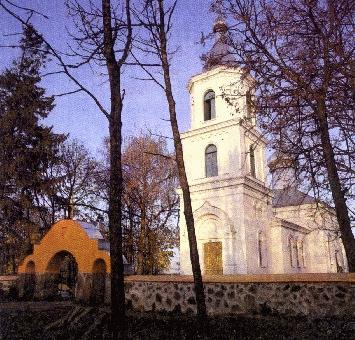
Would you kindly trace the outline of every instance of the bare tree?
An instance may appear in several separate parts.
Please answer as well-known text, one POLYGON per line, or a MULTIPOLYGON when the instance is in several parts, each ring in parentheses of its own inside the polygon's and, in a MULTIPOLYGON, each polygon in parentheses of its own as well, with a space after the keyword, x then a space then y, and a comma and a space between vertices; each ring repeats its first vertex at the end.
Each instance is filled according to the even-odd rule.
MULTIPOLYGON (((175 150, 175 154, 178 171, 179 182, 183 193, 184 213, 187 227, 190 250, 190 254, 195 290, 197 305, 197 314, 202 320, 207 316, 204 291, 195 231, 194 220, 191 202, 190 191, 185 169, 181 139, 177 119, 176 107, 171 80, 170 67, 170 59, 172 55, 168 48, 168 41, 172 26, 172 16, 176 7, 177 1, 171 1, 168 5, 162 0, 144 0, 145 5, 142 11, 136 10, 135 15, 138 21, 144 28, 141 38, 137 40, 136 47, 146 55, 154 56, 158 61, 161 67, 162 75, 162 79, 156 74, 140 63, 148 76, 148 78, 156 83, 164 92, 167 100, 175 150)), ((133 55, 133 56, 139 64, 139 60, 133 55)))
MULTIPOLYGON (((70 53, 62 54, 39 33, 35 32, 44 42, 53 59, 57 62, 59 70, 55 70, 50 74, 65 74, 76 87, 67 94, 82 92, 87 94, 108 120, 109 124, 110 158, 109 212, 110 249, 111 261, 111 305, 112 329, 114 338, 125 335, 125 301, 122 250, 121 204, 122 188, 121 146, 122 142, 121 132, 122 122, 121 118, 124 98, 124 92, 121 87, 121 77, 122 69, 129 55, 132 41, 132 29, 130 5, 130 0, 119 1, 113 10, 110 0, 101 0, 99 6, 90 1, 85 8, 78 0, 67 0, 67 4, 69 11, 73 18, 77 34, 72 34, 72 40, 75 46, 71 46, 70 53), (103 67, 106 72, 101 72, 107 75, 111 100, 109 109, 105 109, 105 105, 100 101, 98 97, 77 78, 74 71, 85 65, 93 65, 103 67), (74 62, 67 62, 64 57, 73 58, 74 62)), ((0 2, 0 7, 19 21, 25 26, 29 25, 30 18, 39 12, 16 5, 11 1, 5 0, 0 2), (15 12, 20 10, 28 13, 25 19, 15 12)))
POLYGON ((354 24, 353 20, 354 2, 346 0, 338 1, 331 0, 317 1, 295 0, 276 1, 254 0, 215 0, 212 4, 212 10, 230 20, 229 43, 232 51, 238 58, 239 65, 244 68, 246 78, 252 76, 255 105, 254 109, 262 129, 269 135, 272 147, 280 153, 291 156, 297 166, 298 177, 312 186, 315 195, 324 199, 330 191, 334 203, 342 240, 346 253, 350 272, 355 272, 355 241, 351 230, 351 226, 346 198, 353 199, 352 189, 354 177, 354 119, 353 115, 354 99, 353 93, 354 89, 353 73, 354 59, 354 24))
POLYGON ((102 170, 97 161, 90 154, 83 144, 76 140, 62 144, 59 148, 58 159, 51 163, 45 171, 43 178, 43 182, 46 190, 36 195, 37 203, 45 208, 44 212, 52 225, 57 219, 77 217, 96 221, 96 212, 103 210, 98 207, 101 200, 99 193, 97 179, 98 172, 102 170))

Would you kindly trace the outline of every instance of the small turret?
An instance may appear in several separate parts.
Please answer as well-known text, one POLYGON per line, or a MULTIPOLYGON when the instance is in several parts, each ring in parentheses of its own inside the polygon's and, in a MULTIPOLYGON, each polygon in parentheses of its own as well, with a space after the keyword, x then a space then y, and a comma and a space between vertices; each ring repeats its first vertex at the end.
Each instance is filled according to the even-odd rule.
POLYGON ((288 155, 284 154, 285 153, 274 152, 268 161, 268 166, 270 170, 272 177, 272 189, 276 190, 276 188, 280 190, 293 187, 297 187, 296 173, 295 168, 296 163, 294 159, 288 155))

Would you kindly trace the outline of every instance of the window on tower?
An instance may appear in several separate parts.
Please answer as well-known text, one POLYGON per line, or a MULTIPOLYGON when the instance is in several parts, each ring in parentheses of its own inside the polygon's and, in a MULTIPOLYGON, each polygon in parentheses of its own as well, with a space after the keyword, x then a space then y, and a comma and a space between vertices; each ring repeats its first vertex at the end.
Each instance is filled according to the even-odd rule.
POLYGON ((211 177, 218 176, 217 154, 217 150, 216 146, 211 144, 212 145, 208 145, 205 151, 205 167, 206 177, 211 177))
POLYGON ((210 90, 208 91, 207 91, 204 97, 204 119, 205 121, 213 119, 216 117, 215 102, 215 95, 214 91, 210 90))
POLYGON ((249 149, 250 161, 250 172, 252 177, 256 177, 256 171, 255 154, 254 147, 252 144, 249 149))
POLYGON ((246 118, 249 120, 251 120, 253 113, 253 102, 252 95, 249 89, 246 93, 246 108, 247 114, 246 118))

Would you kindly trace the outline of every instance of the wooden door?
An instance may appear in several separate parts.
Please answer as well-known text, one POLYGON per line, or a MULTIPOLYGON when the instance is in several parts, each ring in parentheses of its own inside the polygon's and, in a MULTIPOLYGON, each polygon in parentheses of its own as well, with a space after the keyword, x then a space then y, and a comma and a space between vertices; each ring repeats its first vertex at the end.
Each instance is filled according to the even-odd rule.
POLYGON ((222 275, 223 273, 222 250, 222 242, 209 242, 204 244, 204 274, 207 275, 222 275))

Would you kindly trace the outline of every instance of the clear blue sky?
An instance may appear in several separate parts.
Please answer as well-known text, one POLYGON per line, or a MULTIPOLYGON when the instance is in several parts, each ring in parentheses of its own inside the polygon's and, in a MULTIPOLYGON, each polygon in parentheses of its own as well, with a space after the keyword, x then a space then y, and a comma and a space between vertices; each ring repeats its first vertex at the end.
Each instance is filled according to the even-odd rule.
MULTIPOLYGON (((178 118, 181 132, 187 130, 190 122, 189 111, 189 98, 187 88, 187 83, 190 77, 201 72, 202 64, 200 60, 201 54, 207 51, 208 47, 199 43, 201 32, 207 34, 211 31, 214 17, 209 11, 209 0, 179 0, 175 13, 174 27, 170 44, 173 47, 180 47, 172 62, 173 87, 177 106, 178 118)), ((165 135, 171 135, 169 122, 165 122, 161 118, 168 118, 167 106, 163 92, 154 83, 135 80, 133 76, 142 76, 141 71, 135 66, 125 70, 123 80, 123 87, 126 92, 123 115, 124 136, 136 133, 138 129, 147 127, 159 131, 165 135)), ((76 138, 82 141, 93 152, 97 152, 101 147, 103 138, 108 135, 108 125, 106 119, 87 95, 83 94, 74 94, 56 99, 56 106, 45 123, 53 125, 55 132, 70 133, 71 138, 76 138)), ((18 4, 36 9, 49 16, 49 20, 34 15, 32 22, 36 27, 52 45, 61 50, 65 50, 68 39, 65 27, 71 27, 71 19, 67 15, 63 0, 25 0, 19 1, 14 0, 18 4)), ((105 104, 106 108, 110 107, 107 84, 102 84, 102 79, 88 70, 82 70, 78 75, 85 83, 105 104)), ((0 45, 6 45, 14 43, 18 37, 6 35, 21 31, 20 25, 7 14, 0 10, 0 45)), ((45 79, 43 84, 47 89, 49 94, 56 94, 68 91, 74 88, 65 76, 50 76, 45 79)), ((0 71, 11 64, 11 59, 17 54, 15 49, 0 48, 0 71)))

